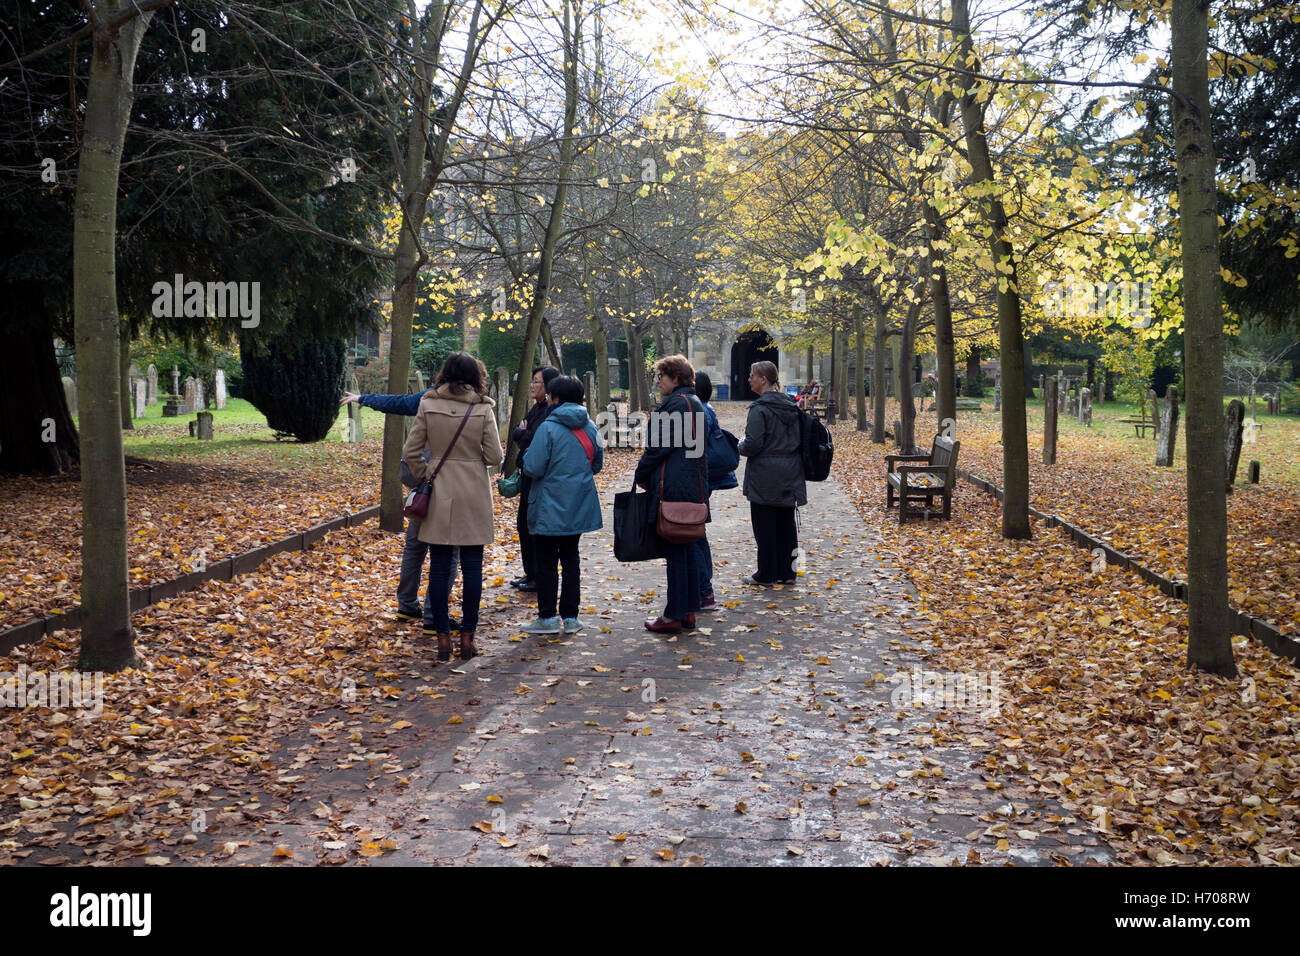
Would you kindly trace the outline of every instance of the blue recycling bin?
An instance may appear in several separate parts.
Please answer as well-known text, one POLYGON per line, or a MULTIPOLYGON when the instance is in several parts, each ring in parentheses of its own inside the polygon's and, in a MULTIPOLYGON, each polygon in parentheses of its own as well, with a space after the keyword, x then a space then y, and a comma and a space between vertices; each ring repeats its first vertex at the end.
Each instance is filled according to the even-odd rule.
POLYGON ((720 401, 725 401, 729 400, 729 384, 725 383, 720 383, 715 386, 715 398, 720 401))

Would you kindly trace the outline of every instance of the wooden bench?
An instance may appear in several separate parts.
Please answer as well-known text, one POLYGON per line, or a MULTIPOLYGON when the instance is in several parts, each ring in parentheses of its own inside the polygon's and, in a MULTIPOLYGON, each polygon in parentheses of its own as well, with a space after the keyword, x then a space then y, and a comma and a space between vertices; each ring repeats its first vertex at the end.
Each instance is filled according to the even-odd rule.
POLYGON ((936 434, 930 453, 917 455, 887 455, 887 509, 899 505, 899 523, 903 524, 911 517, 930 517, 934 496, 941 496, 943 505, 941 515, 946 521, 951 515, 951 498, 956 476, 956 466, 961 442, 936 434), (909 503, 922 505, 922 510, 909 510, 909 503))
POLYGON ((826 399, 818 398, 807 403, 807 411, 813 417, 825 421, 828 414, 828 402, 826 399))
POLYGON ((1148 429, 1156 430, 1158 425, 1149 421, 1145 418, 1124 418, 1116 420, 1120 423, 1127 424, 1132 424, 1135 428, 1135 435, 1141 438, 1145 438, 1145 431, 1148 429))

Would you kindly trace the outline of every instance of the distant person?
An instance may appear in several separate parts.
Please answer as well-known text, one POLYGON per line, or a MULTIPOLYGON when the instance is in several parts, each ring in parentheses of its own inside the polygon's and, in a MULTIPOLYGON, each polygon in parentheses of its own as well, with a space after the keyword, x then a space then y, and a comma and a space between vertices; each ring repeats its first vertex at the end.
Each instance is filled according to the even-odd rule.
MULTIPOLYGON (((512 432, 510 437, 518 451, 516 462, 518 468, 539 427, 549 414, 554 406, 549 403, 547 389, 551 381, 560 376, 560 371, 550 366, 545 366, 534 370, 530 384, 530 395, 534 403, 528 410, 524 420, 512 432)), ((510 585, 523 592, 537 591, 535 575, 535 545, 529 530, 528 513, 531 479, 527 472, 521 469, 520 490, 516 526, 519 539, 520 556, 523 573, 522 577, 512 580, 510 585)))
POLYGON ((764 585, 796 582, 794 558, 797 551, 796 508, 807 503, 801 448, 800 416, 793 400, 780 389, 775 363, 760 360, 751 366, 749 385, 760 396, 749 408, 745 436, 739 443, 739 454, 749 459, 745 469, 743 494, 751 503, 751 522, 756 542, 758 570, 741 578, 745 584, 764 585))
MULTIPOLYGON (((695 542, 700 584, 700 611, 712 611, 717 607, 713 587, 713 566, 710 545, 706 535, 695 542)), ((695 391, 705 410, 707 425, 707 434, 710 440, 721 435, 721 428, 715 411, 709 403, 713 389, 710 377, 703 371, 695 373, 695 391)), ((733 470, 714 481, 710 479, 705 490, 710 498, 713 491, 736 488, 739 484, 733 470)))
MULTIPOLYGON (((425 614, 420 605, 420 588, 428 545, 419 540, 420 519, 408 517, 397 591, 397 619, 416 622, 423 621, 425 614)), ((395 414, 411 417, 415 416, 425 392, 405 394, 362 394, 346 392, 340 404, 356 403, 389 414, 395 414)), ((401 480, 408 489, 418 484, 404 458, 401 463, 401 480)), ((453 550, 451 574, 454 578, 458 565, 459 553, 453 550)), ((455 618, 450 618, 450 628, 459 631, 461 625, 455 618)))
POLYGON ((449 661, 451 650, 448 605, 453 575, 452 553, 459 546, 462 577, 462 624, 460 632, 460 658, 465 661, 477 655, 474 638, 481 603, 483 547, 494 539, 492 486, 487 469, 499 467, 504 457, 491 398, 486 393, 486 371, 481 361, 461 351, 448 357, 431 390, 423 396, 403 453, 417 482, 433 480, 428 514, 419 527, 419 539, 430 545, 431 567, 425 610, 424 634, 438 638, 438 661, 449 661))
POLYGON ((558 374, 546 385, 551 412, 539 425, 520 466, 531 479, 528 507, 528 531, 534 543, 534 563, 538 600, 538 620, 523 627, 530 634, 578 633, 585 626, 578 617, 581 597, 580 535, 602 528, 601 504, 593 476, 603 468, 603 451, 595 425, 590 420, 583 404, 585 390, 580 380, 558 374), (561 564, 563 568, 562 590, 559 576, 561 564))
MULTIPOLYGON (((662 501, 707 503, 707 438, 703 433, 692 437, 693 457, 688 457, 686 435, 707 417, 695 391, 695 371, 683 355, 672 355, 658 360, 654 367, 662 400, 652 413, 651 428, 655 427, 655 415, 680 415, 683 422, 682 441, 676 445, 647 446, 636 467, 635 482, 651 492, 648 520, 655 524, 662 501)), ((679 543, 664 541, 662 547, 667 563, 666 605, 662 616, 645 622, 646 628, 654 633, 677 634, 696 627, 696 612, 701 609, 699 569, 695 542, 679 543)))

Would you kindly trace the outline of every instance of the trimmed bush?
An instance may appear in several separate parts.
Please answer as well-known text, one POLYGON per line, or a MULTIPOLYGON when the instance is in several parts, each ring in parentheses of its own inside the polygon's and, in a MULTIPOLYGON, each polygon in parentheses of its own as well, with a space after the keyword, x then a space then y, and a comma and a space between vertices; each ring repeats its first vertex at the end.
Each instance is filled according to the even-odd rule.
POLYGON ((342 339, 325 339, 288 344, 279 339, 272 339, 264 353, 255 355, 245 350, 241 356, 244 377, 243 384, 244 397, 266 417, 269 426, 276 432, 292 435, 300 442, 309 443, 321 440, 328 434, 339 412, 339 400, 343 390, 347 343, 342 339))

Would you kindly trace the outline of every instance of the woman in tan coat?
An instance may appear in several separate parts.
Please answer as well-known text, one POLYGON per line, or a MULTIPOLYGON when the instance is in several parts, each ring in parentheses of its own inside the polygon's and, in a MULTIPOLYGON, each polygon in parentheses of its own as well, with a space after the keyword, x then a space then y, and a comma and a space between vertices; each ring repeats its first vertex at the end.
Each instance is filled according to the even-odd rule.
POLYGON ((503 459, 493 401, 485 394, 486 372, 480 360, 461 351, 448 357, 432 388, 422 398, 402 454, 418 483, 432 479, 432 491, 427 516, 421 521, 418 538, 430 546, 431 565, 424 612, 424 634, 438 637, 438 660, 449 661, 451 651, 448 604, 454 572, 453 549, 458 547, 463 586, 460 643, 461 658, 466 661, 477 654, 473 641, 481 601, 483 547, 494 539, 492 488, 488 469, 499 467, 503 459))

